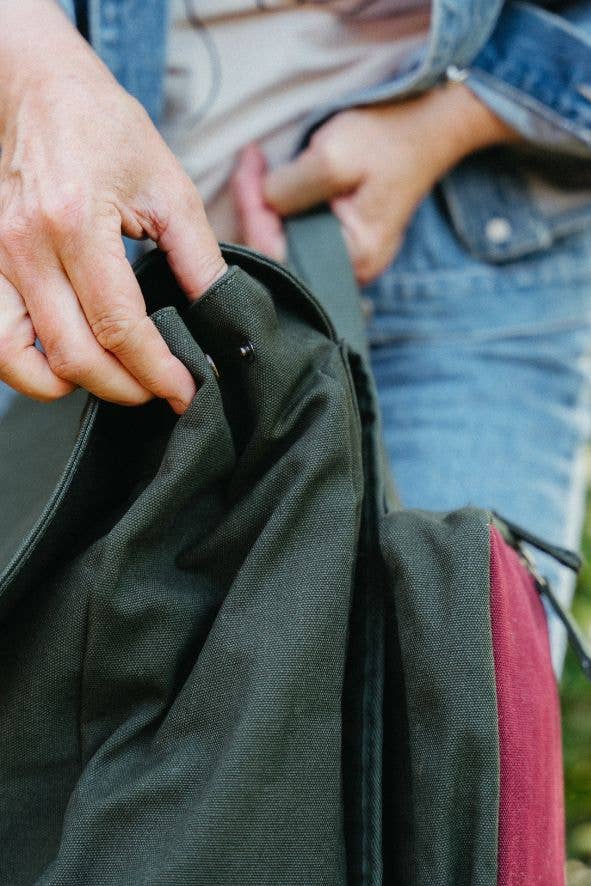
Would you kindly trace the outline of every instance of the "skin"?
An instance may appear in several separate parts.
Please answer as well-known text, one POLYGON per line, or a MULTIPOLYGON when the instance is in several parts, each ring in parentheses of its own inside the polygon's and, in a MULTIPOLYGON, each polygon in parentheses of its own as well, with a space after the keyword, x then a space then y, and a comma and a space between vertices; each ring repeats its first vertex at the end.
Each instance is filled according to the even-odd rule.
POLYGON ((268 172, 264 156, 257 145, 249 145, 241 155, 232 180, 232 189, 244 243, 279 260, 286 257, 281 218, 326 202, 340 221, 353 266, 359 283, 369 283, 389 265, 400 248, 406 228, 417 206, 442 176, 469 154, 496 144, 518 142, 518 135, 474 96, 464 84, 450 83, 417 97, 390 104, 349 110, 336 115, 315 132, 307 148, 292 162, 268 172))
MULTIPOLYGON (((184 413, 196 391, 188 370, 173 356, 147 315, 141 294, 125 254, 121 236, 153 239, 166 254, 172 271, 190 301, 197 299, 227 270, 198 193, 140 105, 122 89, 52 0, 0 0, 3 27, 0 53, 0 378, 22 393, 40 400, 54 400, 81 386, 107 400, 134 406, 155 396, 166 399, 177 413, 184 413)), ((328 200, 341 222, 358 280, 371 281, 394 257, 416 205, 442 175, 465 155, 484 146, 515 139, 514 134, 464 87, 455 83, 404 102, 340 113, 319 129, 300 158, 269 173, 261 149, 252 144, 242 154, 231 184, 245 243, 280 259, 285 256, 281 217, 328 200)))
POLYGON ((143 299, 125 254, 121 234, 136 238, 150 237, 167 253, 170 266, 189 299, 196 299, 227 270, 197 192, 139 104, 124 91, 51 0, 0 0, 2 35, 0 47, 0 378, 18 390, 39 400, 55 400, 79 385, 112 402, 138 405, 153 396, 165 398, 179 414, 185 410, 195 393, 195 384, 187 369, 173 356, 147 315, 143 299), (45 352, 34 348, 36 334, 45 352))

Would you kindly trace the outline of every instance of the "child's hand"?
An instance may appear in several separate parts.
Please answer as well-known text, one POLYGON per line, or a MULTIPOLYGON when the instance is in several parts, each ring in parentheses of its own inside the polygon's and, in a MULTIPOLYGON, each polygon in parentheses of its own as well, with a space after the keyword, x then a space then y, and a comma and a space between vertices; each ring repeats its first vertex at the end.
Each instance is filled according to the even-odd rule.
POLYGON ((516 134, 461 84, 449 84, 418 97, 391 104, 348 110, 333 117, 313 135, 309 145, 294 161, 268 172, 265 159, 259 147, 253 144, 243 152, 233 178, 232 187, 244 243, 281 260, 286 252, 280 217, 302 211, 327 201, 341 223, 355 272, 360 283, 367 283, 380 274, 393 259, 399 248, 409 221, 417 205, 443 175, 469 153, 492 144, 517 140, 516 134))

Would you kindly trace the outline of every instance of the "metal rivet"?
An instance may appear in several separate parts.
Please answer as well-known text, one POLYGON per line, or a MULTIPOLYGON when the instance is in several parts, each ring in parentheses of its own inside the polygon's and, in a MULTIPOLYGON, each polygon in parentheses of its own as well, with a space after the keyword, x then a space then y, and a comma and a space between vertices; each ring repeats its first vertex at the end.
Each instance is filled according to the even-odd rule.
POLYGON ((210 355, 209 354, 205 354, 206 359, 210 366, 216 378, 219 379, 220 377, 217 367, 214 361, 210 355))
POLYGON ((468 71, 465 69, 461 69, 454 65, 449 65, 446 70, 446 77, 449 81, 459 83, 463 82, 467 79, 468 75, 468 71))
POLYGON ((240 346, 239 351, 241 358, 251 361, 254 358, 255 350, 254 344, 249 340, 240 346))
POLYGON ((493 217, 486 222, 485 231, 487 239, 493 243, 500 244, 507 242, 510 238, 512 234, 512 227, 510 223, 506 218, 498 217, 493 217))
POLYGON ((361 310, 364 318, 367 322, 373 317, 374 311, 374 303, 372 299, 366 296, 361 296, 361 310))

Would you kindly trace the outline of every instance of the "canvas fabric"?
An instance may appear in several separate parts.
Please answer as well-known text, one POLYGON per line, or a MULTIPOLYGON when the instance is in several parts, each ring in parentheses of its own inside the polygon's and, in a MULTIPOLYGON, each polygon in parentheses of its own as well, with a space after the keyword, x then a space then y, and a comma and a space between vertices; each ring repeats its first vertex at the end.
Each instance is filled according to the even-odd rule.
MULTIPOLYGON (((491 571, 491 513, 473 508, 443 515, 401 511, 383 458, 376 401, 352 274, 325 219, 318 215, 290 227, 292 255, 300 273, 314 284, 317 298, 288 270, 243 248, 224 248, 230 271, 197 302, 187 307, 162 254, 153 252, 138 265, 136 273, 155 322, 171 349, 193 373, 199 390, 188 412, 179 419, 159 400, 131 410, 90 398, 80 421, 75 400, 47 409, 45 431, 57 420, 64 454, 70 434, 77 439, 52 494, 20 499, 14 484, 39 451, 22 402, 2 426, 2 490, 8 488, 0 551, 0 652, 3 678, 0 693, 0 883, 46 886, 161 884, 176 886, 394 884, 508 886, 522 882, 500 837, 505 760, 532 758, 532 766, 560 771, 558 706, 553 681, 542 604, 510 531, 493 542, 511 553, 511 574, 498 556, 491 571), (539 691, 527 704, 543 706, 548 724, 533 747, 528 733, 513 730, 511 746, 503 745, 505 711, 526 703, 512 675, 521 667, 503 640, 509 630, 525 659, 532 644, 541 663, 539 691), (516 620, 504 587, 526 597, 532 617, 516 620)), ((530 855, 527 871, 547 882, 563 869, 563 826, 559 775, 521 799, 520 813, 542 809, 554 849, 530 855)))

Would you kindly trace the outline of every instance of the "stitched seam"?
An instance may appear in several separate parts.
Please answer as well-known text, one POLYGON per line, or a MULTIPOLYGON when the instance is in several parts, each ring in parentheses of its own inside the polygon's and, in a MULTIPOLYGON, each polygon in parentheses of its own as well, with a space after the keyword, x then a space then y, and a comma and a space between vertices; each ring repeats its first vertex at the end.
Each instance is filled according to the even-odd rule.
POLYGON ((481 78, 484 83, 493 87, 502 94, 515 101, 515 103, 537 114, 559 128, 568 132, 585 144, 591 145, 591 129, 587 124, 579 125, 559 113, 550 106, 545 104, 539 99, 521 90, 513 84, 499 78, 499 74, 493 74, 484 69, 473 65, 470 70, 472 75, 477 79, 481 78))

